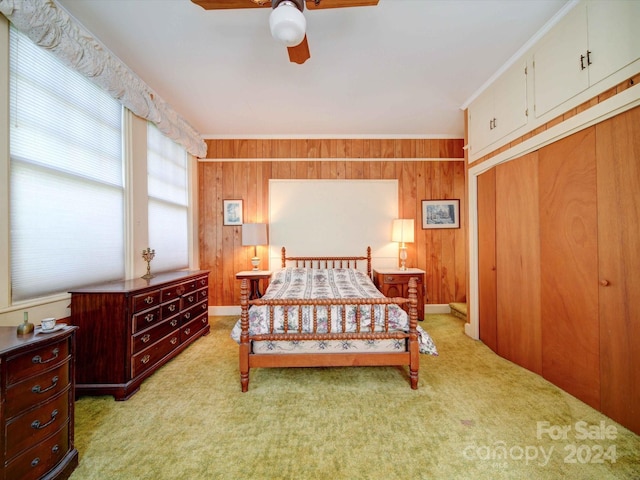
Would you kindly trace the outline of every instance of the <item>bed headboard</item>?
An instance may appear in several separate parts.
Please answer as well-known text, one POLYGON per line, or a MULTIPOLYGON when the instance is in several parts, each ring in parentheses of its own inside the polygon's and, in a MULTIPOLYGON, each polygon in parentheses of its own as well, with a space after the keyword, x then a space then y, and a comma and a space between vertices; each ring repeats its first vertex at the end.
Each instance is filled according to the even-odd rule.
POLYGON ((366 256, 354 256, 350 257, 344 256, 332 256, 320 257, 316 256, 310 257, 286 257, 286 248, 282 246, 281 253, 281 267, 285 268, 288 261, 294 263, 295 267, 310 268, 352 268, 357 269, 357 261, 367 261, 367 275, 371 278, 372 273, 371 264, 371 247, 368 245, 366 256))

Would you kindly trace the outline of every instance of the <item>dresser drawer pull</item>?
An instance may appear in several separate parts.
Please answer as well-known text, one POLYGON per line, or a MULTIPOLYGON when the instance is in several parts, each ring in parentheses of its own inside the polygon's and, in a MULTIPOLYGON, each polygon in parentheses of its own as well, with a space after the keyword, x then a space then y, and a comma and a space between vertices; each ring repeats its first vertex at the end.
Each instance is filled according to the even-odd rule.
POLYGON ((58 414, 59 413, 57 409, 54 409, 51 414, 51 419, 47 422, 43 424, 41 424, 39 420, 34 420, 31 425, 32 428, 38 430, 45 428, 51 424, 55 421, 58 414))
POLYGON ((178 340, 177 337, 173 337, 170 341, 171 344, 174 345, 176 344, 178 340))
POLYGON ((170 312, 174 312, 176 310, 176 306, 175 304, 171 304, 168 308, 170 312))
POLYGON ((40 460, 38 456, 31 461, 31 467, 36 467, 40 462, 40 460))
POLYGON ((59 380, 59 376, 54 376, 52 379, 52 384, 48 387, 44 388, 44 389, 39 386, 41 385, 36 385, 32 387, 31 392, 41 394, 39 393, 44 393, 56 387, 59 380))
POLYGON ((189 303, 192 303, 194 300, 194 296, 192 295, 190 295, 187 299, 189 303))
POLYGON ((178 322, 178 320, 177 319, 173 319, 170 323, 171 326, 173 327, 177 326, 178 322))
POLYGON ((188 320, 189 318, 190 320, 191 315, 191 314, 192 313, 188 312, 184 314, 184 318, 188 320))
POLYGON ((185 329, 184 333, 186 334, 184 335, 189 335, 191 332, 190 328, 186 328, 188 329, 185 329))
POLYGON ((37 364, 45 364, 50 362, 56 360, 59 354, 59 348, 56 348, 52 350, 53 355, 50 359, 46 360, 43 361, 41 356, 37 355, 32 358, 32 363, 37 364))
POLYGON ((145 355, 143 358, 142 356, 141 363, 146 364, 150 361, 150 355, 145 355))
POLYGON ((200 282, 201 286, 202 286, 206 285, 206 281, 205 279, 201 279, 200 282))
POLYGON ((204 310, 202 311, 207 310, 207 305, 203 303, 201 306, 201 309, 204 310))
POLYGON ((207 324, 208 320, 206 317, 203 317, 201 321, 203 325, 207 324))
POLYGON ((149 305, 153 303, 154 301, 154 297, 152 296, 147 296, 144 300, 145 303, 149 305))
POLYGON ((152 337, 148 334, 145 334, 141 339, 143 343, 147 343, 151 338, 152 337))
POLYGON ((146 322, 151 323, 154 319, 154 314, 147 314, 145 317, 146 322))
POLYGON ((53 452, 51 453, 57 454, 60 450, 59 444, 58 446, 57 444, 53 446, 51 450, 53 452))

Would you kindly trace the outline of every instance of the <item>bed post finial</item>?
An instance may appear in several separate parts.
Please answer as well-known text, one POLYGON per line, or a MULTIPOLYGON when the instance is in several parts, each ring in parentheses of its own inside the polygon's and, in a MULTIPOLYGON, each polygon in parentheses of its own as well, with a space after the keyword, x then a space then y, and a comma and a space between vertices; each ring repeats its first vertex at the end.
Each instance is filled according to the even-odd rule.
POLYGON ((285 268, 286 266, 286 248, 283 246, 281 250, 281 268, 285 268))

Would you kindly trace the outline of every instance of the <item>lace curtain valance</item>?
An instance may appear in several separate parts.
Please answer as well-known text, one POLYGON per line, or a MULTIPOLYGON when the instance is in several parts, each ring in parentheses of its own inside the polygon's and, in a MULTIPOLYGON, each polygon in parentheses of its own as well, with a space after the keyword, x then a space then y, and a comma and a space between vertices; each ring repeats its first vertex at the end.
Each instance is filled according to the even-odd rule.
POLYGON ((207 147, 200 134, 160 98, 133 72, 77 23, 61 8, 52 0, 0 0, 0 12, 8 18, 14 26, 25 34, 38 45, 51 51, 62 61, 70 67, 86 76, 105 90, 135 114, 152 122, 167 136, 185 147, 189 153, 197 157, 206 157, 207 147))

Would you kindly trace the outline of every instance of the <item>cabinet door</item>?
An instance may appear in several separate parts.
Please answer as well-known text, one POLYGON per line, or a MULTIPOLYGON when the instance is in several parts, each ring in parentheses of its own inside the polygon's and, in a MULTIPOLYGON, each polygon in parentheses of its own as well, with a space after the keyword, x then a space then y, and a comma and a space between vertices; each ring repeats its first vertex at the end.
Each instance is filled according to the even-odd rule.
POLYGON ((527 124, 527 85, 526 62, 517 62, 499 78, 493 86, 494 98, 494 134, 498 139, 502 138, 510 133, 527 124))
POLYGON ((538 154, 535 152, 496 167, 496 250, 497 272, 497 342, 498 354, 536 373, 541 374, 540 275, 540 261, 538 187, 538 154))
POLYGON ((484 92, 470 105, 468 114, 469 128, 469 138, 470 148, 474 153, 481 150, 493 142, 494 134, 492 126, 494 111, 494 99, 492 89, 490 88, 484 92))
POLYGON ((591 86, 627 65, 640 58, 640 36, 638 32, 638 23, 640 19, 640 2, 627 0, 621 1, 617 0, 601 1, 592 1, 587 5, 588 21, 588 32, 591 63, 589 67, 589 79, 591 86))
POLYGON ((596 148, 598 203, 598 255, 600 279, 599 293, 601 396, 601 408, 604 413, 640 435, 640 334, 640 231, 640 106, 596 125, 596 148))
POLYGON ((600 408, 600 392, 597 242, 597 196, 596 191, 595 128, 591 127, 545 147, 539 151, 541 279, 542 373, 545 378, 596 409, 600 408))
POLYGON ((540 117, 565 101, 590 87, 586 57, 581 65, 581 56, 585 56, 588 48, 587 35, 587 12, 585 4, 579 4, 570 11, 558 24, 553 27, 534 49, 534 85, 535 111, 536 117, 540 117))

